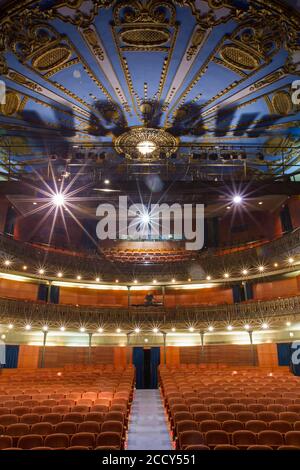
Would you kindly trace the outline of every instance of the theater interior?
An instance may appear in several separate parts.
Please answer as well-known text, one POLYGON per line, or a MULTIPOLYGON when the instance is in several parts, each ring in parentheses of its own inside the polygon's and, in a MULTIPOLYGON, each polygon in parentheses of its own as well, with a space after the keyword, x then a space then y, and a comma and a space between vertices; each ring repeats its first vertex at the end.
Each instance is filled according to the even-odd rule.
POLYGON ((198 451, 300 450, 300 92, 300 2, 283 0, 0 0, 0 450, 198 451))

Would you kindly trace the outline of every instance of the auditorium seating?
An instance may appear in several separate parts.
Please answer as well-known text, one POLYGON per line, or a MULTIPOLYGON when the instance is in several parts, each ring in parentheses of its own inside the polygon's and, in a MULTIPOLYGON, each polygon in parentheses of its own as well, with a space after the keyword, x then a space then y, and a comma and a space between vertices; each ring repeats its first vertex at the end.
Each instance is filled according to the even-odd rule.
POLYGON ((99 365, 91 367, 68 369, 60 371, 48 369, 38 369, 34 371, 17 371, 13 374, 0 374, 0 450, 16 448, 21 449, 54 449, 58 450, 67 449, 94 449, 102 446, 121 450, 126 447, 127 428, 134 385, 134 368, 125 369, 99 365))
POLYGON ((288 370, 277 368, 273 372, 255 367, 246 369, 229 367, 217 369, 213 367, 208 369, 195 365, 183 365, 175 367, 169 367, 161 365, 159 371, 161 390, 171 434, 173 438, 175 447, 179 450, 191 450, 199 445, 199 450, 235 450, 282 450, 290 448, 300 448, 300 378, 292 375, 288 370))

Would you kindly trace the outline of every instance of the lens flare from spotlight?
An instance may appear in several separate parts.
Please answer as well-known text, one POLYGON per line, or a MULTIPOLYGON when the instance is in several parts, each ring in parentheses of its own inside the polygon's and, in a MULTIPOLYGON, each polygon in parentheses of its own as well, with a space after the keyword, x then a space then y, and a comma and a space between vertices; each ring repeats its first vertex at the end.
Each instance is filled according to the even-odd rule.
POLYGON ((63 194, 61 193, 57 193, 52 196, 52 201, 54 205, 59 206, 63 206, 65 202, 65 198, 63 194))

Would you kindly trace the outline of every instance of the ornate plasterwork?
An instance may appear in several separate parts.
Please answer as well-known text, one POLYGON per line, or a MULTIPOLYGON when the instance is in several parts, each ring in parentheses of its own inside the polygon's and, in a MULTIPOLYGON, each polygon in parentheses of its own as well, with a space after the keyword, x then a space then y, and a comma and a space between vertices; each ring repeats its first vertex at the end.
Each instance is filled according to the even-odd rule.
POLYGON ((162 129, 154 129, 143 127, 135 127, 124 133, 115 139, 115 147, 118 153, 125 154, 126 158, 133 160, 134 159, 142 161, 151 161, 158 160, 163 152, 166 158, 169 157, 176 152, 179 144, 179 140, 168 132, 162 129), (144 154, 139 151, 138 146, 144 142, 149 142, 154 145, 154 150, 147 154, 144 154))

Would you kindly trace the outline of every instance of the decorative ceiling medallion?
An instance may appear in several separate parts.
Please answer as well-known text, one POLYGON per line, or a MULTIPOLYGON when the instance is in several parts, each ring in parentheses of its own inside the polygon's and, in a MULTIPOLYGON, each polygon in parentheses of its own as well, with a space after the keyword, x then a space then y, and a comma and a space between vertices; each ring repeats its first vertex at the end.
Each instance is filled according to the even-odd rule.
POLYGON ((170 37, 170 32, 166 29, 159 29, 148 27, 140 28, 136 28, 122 30, 120 34, 122 41, 126 44, 130 46, 142 47, 147 46, 159 46, 164 44, 168 42, 170 37))
POLYGON ((272 103, 275 113, 282 115, 286 115, 290 113, 293 109, 293 106, 291 98, 289 93, 285 91, 279 91, 274 95, 272 99, 272 103))
POLYGON ((121 154, 125 154, 126 158, 133 160, 136 159, 142 161, 153 161, 163 157, 167 158, 176 152, 179 144, 179 139, 163 129, 159 129, 142 127, 135 127, 115 139, 115 147, 117 152, 121 154))
POLYGON ((69 48, 65 46, 58 46, 60 47, 55 47, 48 50, 37 57, 32 61, 32 66, 36 69, 40 71, 46 71, 62 64, 68 60, 72 54, 69 48))
POLYGON ((11 116, 17 113, 19 109, 21 102, 20 96, 16 93, 12 92, 8 92, 6 95, 6 103, 1 105, 1 112, 6 116, 11 116))
POLYGON ((254 70, 258 67, 260 62, 258 57, 256 57, 248 52, 236 46, 232 45, 225 45, 220 52, 220 55, 225 62, 230 64, 239 69, 246 70, 254 70))

